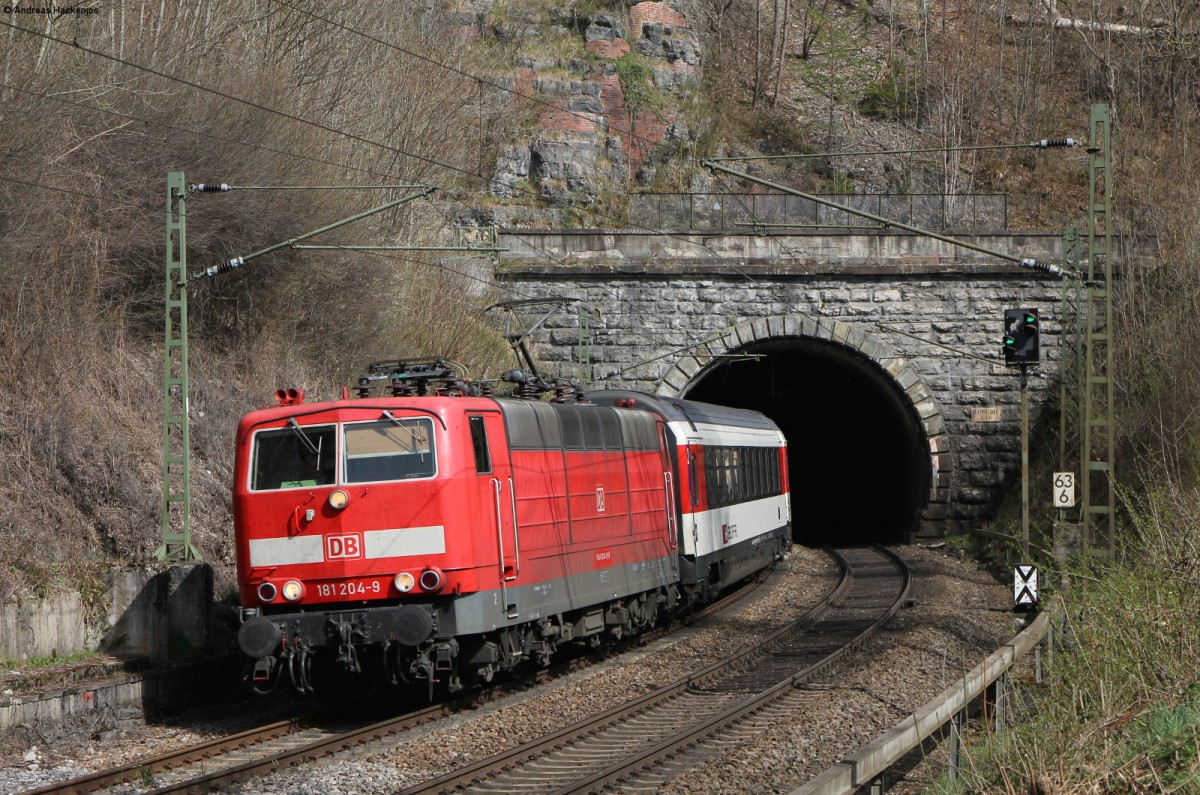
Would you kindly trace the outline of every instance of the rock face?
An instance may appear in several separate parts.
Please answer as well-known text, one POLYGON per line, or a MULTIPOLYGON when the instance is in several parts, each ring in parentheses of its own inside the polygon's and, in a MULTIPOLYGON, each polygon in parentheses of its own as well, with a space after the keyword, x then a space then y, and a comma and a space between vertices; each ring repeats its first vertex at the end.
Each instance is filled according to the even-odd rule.
POLYGON ((499 198, 511 198, 514 194, 514 190, 521 182, 529 177, 531 156, 530 151, 527 147, 515 146, 509 146, 504 148, 497 160, 494 174, 489 186, 489 192, 499 198))
POLYGON ((617 39, 622 39, 626 37, 623 21, 612 15, 602 14, 592 19, 584 30, 584 38, 586 42, 600 41, 613 42, 617 39))
MULTIPOLYGON (((574 41, 581 52, 578 58, 527 56, 519 60, 514 88, 521 94, 536 98, 536 104, 519 98, 513 101, 536 112, 536 128, 526 141, 513 141, 499 152, 489 187, 490 193, 503 203, 491 212, 502 223, 521 218, 536 223, 538 213, 529 207, 534 194, 552 211, 539 220, 556 224, 564 219, 561 209, 606 206, 606 198, 623 194, 631 181, 649 184, 657 170, 695 132, 672 111, 672 95, 696 81, 702 58, 699 43, 686 18, 668 2, 634 2, 584 16, 569 8, 538 12, 512 4, 498 22, 490 7, 472 6, 472 14, 463 15, 463 23, 472 25, 475 35, 491 36, 504 43, 519 42, 527 52, 537 52, 534 42, 551 30, 554 36, 574 41), (640 98, 654 97, 631 110, 620 75, 647 75, 646 85, 636 87, 640 98), (618 69, 618 59, 632 59, 634 68, 618 69), (522 207, 504 207, 505 200, 522 207)), ((613 225, 617 219, 609 217, 601 225, 613 225)))
POLYGON ((677 30, 658 23, 646 23, 643 27, 642 38, 636 42, 635 47, 638 52, 649 58, 661 58, 672 64, 676 61, 680 61, 689 66, 696 67, 699 63, 698 51, 699 47, 694 33, 689 30, 677 30))

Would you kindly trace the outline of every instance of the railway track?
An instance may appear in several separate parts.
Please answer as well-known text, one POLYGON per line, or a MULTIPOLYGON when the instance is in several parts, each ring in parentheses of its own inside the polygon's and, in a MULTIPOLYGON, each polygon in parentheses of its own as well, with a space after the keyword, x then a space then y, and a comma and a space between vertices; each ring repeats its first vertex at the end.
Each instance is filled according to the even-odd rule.
MULTIPOLYGON (((529 677, 364 726, 342 731, 310 725, 310 718, 294 718, 265 725, 174 751, 26 792, 19 795, 78 795, 101 792, 133 784, 153 794, 212 792, 217 788, 242 782, 287 766, 307 763, 392 736, 518 690, 535 687, 551 679, 578 671, 596 662, 595 655, 581 657, 534 672, 529 677)), ((652 641, 727 608, 754 592, 765 580, 761 575, 692 615, 686 621, 654 629, 622 642, 623 647, 652 641)))
POLYGON ((581 792, 601 789, 650 792, 719 751, 722 743, 736 742, 739 733, 767 730, 776 716, 799 707, 806 695, 796 688, 836 662, 882 626, 906 601, 910 578, 903 561, 881 547, 836 551, 844 575, 841 583, 826 600, 791 625, 763 640, 758 646, 721 661, 693 675, 578 724, 403 791, 403 795, 449 792, 581 792))

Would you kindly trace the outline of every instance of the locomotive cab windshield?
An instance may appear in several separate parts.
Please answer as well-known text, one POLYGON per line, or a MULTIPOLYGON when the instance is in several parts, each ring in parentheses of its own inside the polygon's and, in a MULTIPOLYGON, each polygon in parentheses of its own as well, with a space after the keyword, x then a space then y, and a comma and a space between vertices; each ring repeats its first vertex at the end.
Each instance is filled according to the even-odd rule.
POLYGON ((262 431, 255 435, 252 470, 253 474, 251 488, 256 491, 300 488, 333 484, 336 473, 336 447, 334 426, 324 425, 303 428, 292 420, 286 428, 262 431))
POLYGON ((388 414, 388 419, 372 422, 348 424, 345 428, 345 462, 347 483, 377 482, 432 477, 436 474, 432 427, 432 423, 426 419, 398 419, 388 414))
POLYGON ((254 438, 251 491, 285 490, 330 485, 340 482, 350 484, 394 481, 433 477, 437 474, 432 422, 424 418, 397 418, 386 412, 387 418, 375 421, 346 423, 340 426, 328 425, 302 426, 291 419, 284 428, 259 431, 254 438), (343 473, 339 481, 337 437, 339 428, 342 436, 343 473))

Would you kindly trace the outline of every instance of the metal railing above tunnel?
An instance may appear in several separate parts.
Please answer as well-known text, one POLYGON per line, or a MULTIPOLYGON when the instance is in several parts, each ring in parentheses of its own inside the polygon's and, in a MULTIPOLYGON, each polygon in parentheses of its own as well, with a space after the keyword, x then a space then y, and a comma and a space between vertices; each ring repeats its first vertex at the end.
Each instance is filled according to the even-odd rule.
MULTIPOLYGON (((692 229, 776 228, 834 230, 883 229, 879 224, 804 198, 780 193, 638 193, 629 195, 628 220, 631 228, 692 229)), ((904 194, 820 194, 821 198, 907 224, 936 229, 981 230, 1007 230, 1007 194, 904 194)))

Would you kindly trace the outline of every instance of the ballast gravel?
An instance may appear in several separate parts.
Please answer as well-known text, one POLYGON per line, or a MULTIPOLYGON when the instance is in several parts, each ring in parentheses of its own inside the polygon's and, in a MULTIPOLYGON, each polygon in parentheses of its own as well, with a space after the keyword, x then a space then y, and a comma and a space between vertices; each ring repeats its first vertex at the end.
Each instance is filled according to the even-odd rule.
MULTIPOLYGON (((714 758, 706 767, 684 773, 658 788, 664 793, 787 793, 903 720, 1019 631, 1008 587, 953 551, 907 546, 896 548, 913 573, 912 604, 892 619, 887 628, 837 667, 837 672, 806 687, 804 707, 714 758)), ((681 631, 526 692, 509 696, 325 762, 282 771, 222 792, 244 795, 369 795, 394 792, 562 728, 670 682, 749 645, 804 613, 830 590, 836 578, 835 567, 823 552, 797 546, 763 588, 720 614, 681 631)), ((0 793, 16 793, 247 727, 234 716, 183 716, 173 724, 129 728, 103 741, 30 737, 24 742, 16 731, 0 741, 0 793)), ((921 782, 888 781, 888 792, 917 792, 921 782)), ((146 792, 154 787, 150 780, 125 788, 126 793, 146 792)), ((921 776, 936 775, 936 766, 924 766, 921 776)))

